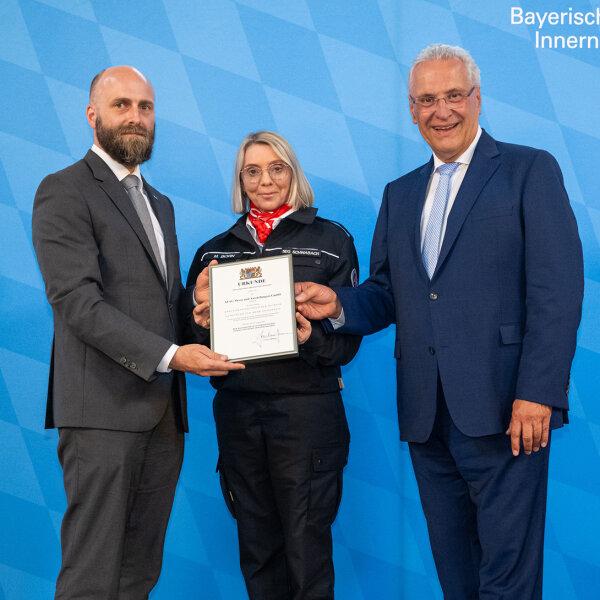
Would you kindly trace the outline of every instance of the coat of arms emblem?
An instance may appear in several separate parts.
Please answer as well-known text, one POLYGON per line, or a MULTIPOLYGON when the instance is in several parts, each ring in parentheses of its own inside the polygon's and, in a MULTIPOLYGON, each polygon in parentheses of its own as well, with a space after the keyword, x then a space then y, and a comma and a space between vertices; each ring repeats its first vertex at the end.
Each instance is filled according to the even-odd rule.
POLYGON ((252 279, 262 277, 262 271, 260 265, 255 267, 248 267, 240 269, 240 280, 252 279))

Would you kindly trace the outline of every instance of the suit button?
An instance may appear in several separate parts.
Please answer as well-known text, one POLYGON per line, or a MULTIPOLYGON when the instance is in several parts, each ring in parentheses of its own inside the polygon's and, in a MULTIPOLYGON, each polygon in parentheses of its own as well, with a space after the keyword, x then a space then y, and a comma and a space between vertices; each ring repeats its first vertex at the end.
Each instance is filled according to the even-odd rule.
POLYGON ((437 300, 438 298, 438 294, 436 293, 430 293, 429 295, 429 299, 432 300, 437 300))
POLYGON ((131 362, 130 364, 129 362, 129 367, 133 370, 135 370, 137 368, 137 364, 135 362, 131 362))
POLYGON ((435 348, 434 348, 430 346, 428 349, 428 350, 431 355, 435 355, 435 348))
POLYGON ((128 362, 126 357, 122 356, 120 359, 120 363, 123 365, 126 365, 127 363, 128 362))

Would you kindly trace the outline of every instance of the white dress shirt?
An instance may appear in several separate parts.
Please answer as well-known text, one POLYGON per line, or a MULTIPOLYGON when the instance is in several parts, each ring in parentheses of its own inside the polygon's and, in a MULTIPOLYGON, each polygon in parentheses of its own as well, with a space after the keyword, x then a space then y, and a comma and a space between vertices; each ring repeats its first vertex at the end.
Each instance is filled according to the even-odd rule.
MULTIPOLYGON (((167 270, 164 237, 163 231, 153 210, 143 186, 139 166, 136 166, 132 174, 129 169, 116 161, 111 157, 101 148, 94 144, 91 149, 96 154, 104 161, 120 182, 128 175, 133 174, 140 180, 139 188, 146 203, 155 235, 160 256, 159 257, 164 269, 165 276, 167 276, 167 270)), ((156 368, 156 372, 170 372, 169 364, 179 346, 173 343, 156 368)))

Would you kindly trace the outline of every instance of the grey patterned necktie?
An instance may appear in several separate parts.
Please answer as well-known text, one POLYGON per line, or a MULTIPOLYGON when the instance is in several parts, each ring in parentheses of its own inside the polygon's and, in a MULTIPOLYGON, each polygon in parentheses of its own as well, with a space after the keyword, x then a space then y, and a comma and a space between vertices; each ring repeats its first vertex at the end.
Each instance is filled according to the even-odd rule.
POLYGON ((436 189, 429 219, 425 230, 422 254, 423 263, 430 279, 435 271, 439 254, 442 229, 446 208, 450 194, 450 180, 460 163, 446 163, 438 167, 439 177, 438 185, 436 189))
POLYGON ((134 207, 140 219, 153 251, 162 276, 164 281, 166 281, 166 275, 157 242, 148 207, 146 201, 139 188, 140 180, 135 174, 128 174, 121 182, 125 188, 134 207))

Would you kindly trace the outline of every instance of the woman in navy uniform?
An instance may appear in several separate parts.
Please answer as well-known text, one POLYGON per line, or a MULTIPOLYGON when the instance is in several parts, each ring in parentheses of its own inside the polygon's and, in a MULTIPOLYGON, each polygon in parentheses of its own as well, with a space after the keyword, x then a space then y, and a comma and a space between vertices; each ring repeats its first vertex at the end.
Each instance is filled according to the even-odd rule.
MULTIPOLYGON (((333 598, 334 581, 331 530, 341 499, 343 469, 348 459, 349 433, 340 391, 343 386, 339 367, 349 362, 357 352, 361 337, 326 333, 319 322, 311 323, 297 313, 299 356, 270 362, 247 364, 246 369, 210 380, 217 391, 213 404, 220 455, 218 466, 224 498, 230 511, 237 520, 241 568, 251 600, 324 600, 333 598)), ((246 136, 238 151, 234 171, 232 197, 233 211, 243 215, 231 228, 204 244, 197 252, 189 271, 188 286, 195 289, 194 329, 196 339, 206 344, 209 339, 209 306, 207 280, 205 286, 198 286, 197 277, 208 265, 291 253, 295 281, 315 281, 330 286, 358 285, 358 263, 352 236, 340 224, 318 217, 311 188, 289 143, 276 133, 263 131, 246 136)))

